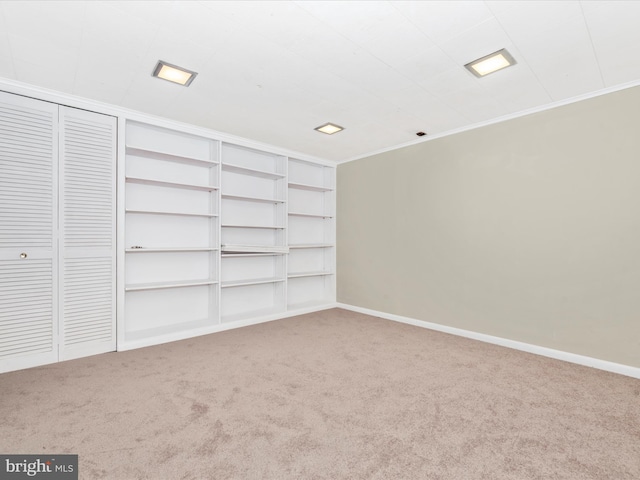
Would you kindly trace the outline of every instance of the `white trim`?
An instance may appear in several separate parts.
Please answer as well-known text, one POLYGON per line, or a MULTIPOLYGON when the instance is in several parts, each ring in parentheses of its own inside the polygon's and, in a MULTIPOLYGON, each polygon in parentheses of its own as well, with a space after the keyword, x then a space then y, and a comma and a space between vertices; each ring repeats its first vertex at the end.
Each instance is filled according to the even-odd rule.
POLYGON ((341 303, 337 303, 336 307, 348 310, 420 327, 484 342, 534 354, 585 366, 640 379, 640 368, 612 362, 572 353, 518 341, 434 323, 365 308, 341 303))
POLYGON ((309 313, 336 308, 336 304, 330 303, 302 309, 293 310, 265 316, 257 317, 226 323, 220 323, 212 326, 185 331, 178 332, 132 341, 124 341, 118 344, 118 352, 167 343, 188 339, 196 338, 201 336, 244 327, 283 319, 309 313))
POLYGON ((116 350, 119 350, 124 340, 125 325, 124 321, 125 315, 125 174, 126 144, 125 146, 126 117, 118 117, 117 124, 118 131, 117 138, 116 181, 116 341, 116 350))
POLYGON ((281 318, 286 318, 326 310, 337 308, 337 303, 333 302, 308 307, 296 308, 294 307, 287 311, 285 315, 281 316, 281 318))
POLYGON ((332 167, 337 166, 335 162, 258 141, 181 122, 89 99, 28 84, 21 82, 0 77, 0 91, 19 95, 76 108, 141 122, 194 135, 234 144, 279 155, 316 163, 332 167))
POLYGON ((502 116, 495 118, 439 133, 425 136, 415 140, 377 150, 372 152, 360 155, 343 160, 336 161, 337 166, 338 165, 392 151, 442 138, 464 132, 499 123, 552 109, 574 103, 612 93, 634 87, 640 86, 640 80, 634 80, 634 81, 610 87, 546 104, 502 116))

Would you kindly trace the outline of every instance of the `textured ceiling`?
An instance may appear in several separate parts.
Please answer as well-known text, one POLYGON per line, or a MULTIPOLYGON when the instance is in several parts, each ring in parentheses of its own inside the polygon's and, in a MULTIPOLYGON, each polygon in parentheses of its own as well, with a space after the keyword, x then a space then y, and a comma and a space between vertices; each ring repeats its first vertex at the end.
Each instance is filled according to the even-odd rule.
POLYGON ((241 136, 322 158, 341 161, 416 140, 418 130, 434 135, 640 80, 640 2, 590 1, 338 1, 238 1, 166 2, 144 1, 108 2, 0 1, 0 77, 51 89, 241 136), (506 47, 517 61, 517 65, 479 80, 463 68, 464 63, 506 47), (150 77, 158 59, 200 72, 190 88, 185 88, 150 77), (329 121, 344 126, 346 130, 330 137, 314 131, 315 127, 329 121))

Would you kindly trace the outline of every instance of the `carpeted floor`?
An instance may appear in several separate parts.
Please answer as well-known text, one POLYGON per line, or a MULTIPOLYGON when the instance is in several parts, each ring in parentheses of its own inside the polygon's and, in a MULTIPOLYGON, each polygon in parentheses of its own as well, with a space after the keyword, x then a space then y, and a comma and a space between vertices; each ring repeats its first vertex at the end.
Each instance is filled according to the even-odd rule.
POLYGON ((336 309, 149 348, 92 357, 0 375, 0 453, 79 453, 80 479, 484 479, 640 479, 640 380, 629 378, 343 310, 336 309))

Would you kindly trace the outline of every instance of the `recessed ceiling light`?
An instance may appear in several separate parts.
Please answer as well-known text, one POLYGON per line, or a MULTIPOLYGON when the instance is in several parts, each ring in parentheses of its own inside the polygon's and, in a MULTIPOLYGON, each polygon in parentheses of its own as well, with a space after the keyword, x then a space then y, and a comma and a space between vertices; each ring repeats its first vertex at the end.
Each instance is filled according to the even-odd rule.
POLYGON ((514 58, 508 53, 506 49, 503 49, 464 65, 466 68, 478 77, 482 77, 515 64, 517 63, 514 58))
POLYGON ((168 63, 163 61, 159 61, 153 73, 153 76, 175 83, 185 86, 189 86, 197 75, 197 73, 168 63))
POLYGON ((325 124, 315 128, 317 131, 330 135, 341 131, 345 129, 344 128, 334 124, 330 123, 325 124))

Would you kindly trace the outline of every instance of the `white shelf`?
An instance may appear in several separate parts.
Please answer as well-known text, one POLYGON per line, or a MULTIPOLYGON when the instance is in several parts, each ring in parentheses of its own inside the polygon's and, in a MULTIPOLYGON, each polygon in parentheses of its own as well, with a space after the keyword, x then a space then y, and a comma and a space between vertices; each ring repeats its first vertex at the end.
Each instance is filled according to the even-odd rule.
POLYGON ((263 178, 274 179, 283 178, 286 176, 283 174, 275 173, 271 172, 263 171, 223 162, 222 167, 223 171, 224 171, 263 178))
POLYGON ((332 244, 295 244, 291 245, 290 243, 289 248, 292 249, 302 249, 323 248, 329 248, 335 246, 332 244))
POLYGON ((272 277, 270 278, 261 278, 241 280, 229 281, 225 281, 221 283, 221 287, 224 288, 240 287, 245 286, 264 284, 273 283, 283 282, 286 280, 282 278, 272 277))
POLYGON ((137 291, 161 289, 176 288, 210 285, 214 285, 219 282, 212 280, 194 280, 192 281, 159 282, 139 284, 131 284, 125 286, 125 291, 137 291))
POLYGON ((293 182, 289 182, 287 187, 302 190, 306 190, 311 191, 324 192, 333 191, 334 189, 330 187, 315 185, 293 182))
POLYGON ((142 214, 160 215, 183 216, 208 217, 218 217, 218 215, 216 214, 193 213, 179 212, 161 211, 149 210, 127 209, 125 213, 142 214))
POLYGON ((220 249, 212 247, 152 247, 148 248, 144 247, 145 248, 129 248, 125 249, 125 252, 130 253, 147 253, 170 252, 199 252, 216 251, 220 249))
POLYGON ((202 166, 214 166, 218 164, 216 161, 200 159, 172 154, 158 151, 135 147, 136 146, 126 146, 126 154, 128 155, 142 157, 157 160, 167 161, 202 166))
POLYGON ((332 275, 333 273, 329 271, 313 271, 311 272, 302 272, 292 273, 288 274, 288 278, 301 278, 306 277, 321 276, 332 275))
POLYGON ((334 218, 330 215, 322 214, 316 214, 297 212, 289 212, 288 215, 293 216, 305 217, 314 218, 334 218))
POLYGON ((228 194, 222 193, 222 198, 225 199, 245 201, 249 202, 266 203, 276 204, 286 202, 283 200, 273 199, 256 197, 237 195, 228 194))
POLYGON ((224 253, 224 251, 221 255, 222 258, 230 258, 253 257, 259 257, 268 256, 281 255, 285 255, 286 253, 279 252, 259 253, 253 253, 255 252, 247 253, 224 253))
POLYGON ((264 226, 252 225, 230 224, 222 224, 223 229, 224 228, 231 228, 264 229, 273 229, 277 230, 286 228, 283 226, 264 226))
POLYGON ((174 182, 170 182, 161 180, 157 180, 145 178, 127 176, 125 180, 129 183, 132 183, 150 185, 178 188, 207 191, 214 191, 219 189, 215 186, 210 186, 190 184, 174 182))
POLYGON ((280 254, 285 254, 289 252, 289 248, 285 246, 273 246, 257 245, 235 244, 224 244, 220 247, 223 253, 257 253, 280 254))

